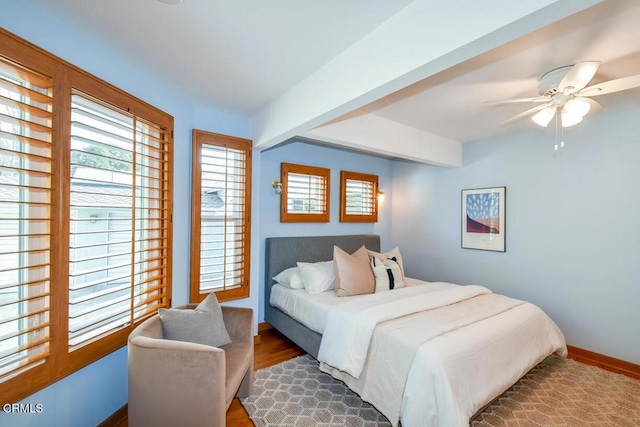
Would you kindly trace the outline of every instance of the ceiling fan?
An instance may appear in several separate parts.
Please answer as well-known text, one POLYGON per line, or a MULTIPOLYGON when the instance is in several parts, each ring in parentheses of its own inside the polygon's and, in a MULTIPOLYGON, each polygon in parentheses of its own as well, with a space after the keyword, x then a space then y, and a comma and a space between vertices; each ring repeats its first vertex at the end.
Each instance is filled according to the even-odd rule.
POLYGON ((587 87, 600 65, 600 61, 584 61, 567 66, 560 67, 547 72, 540 77, 538 83, 538 91, 540 96, 528 98, 518 98, 486 102, 485 105, 494 105, 516 103, 536 103, 540 104, 506 120, 501 124, 507 124, 531 115, 534 122, 545 128, 555 116, 560 119, 563 128, 579 124, 590 109, 592 103, 600 105, 589 97, 598 96, 630 89, 640 87, 640 74, 608 81, 587 87))

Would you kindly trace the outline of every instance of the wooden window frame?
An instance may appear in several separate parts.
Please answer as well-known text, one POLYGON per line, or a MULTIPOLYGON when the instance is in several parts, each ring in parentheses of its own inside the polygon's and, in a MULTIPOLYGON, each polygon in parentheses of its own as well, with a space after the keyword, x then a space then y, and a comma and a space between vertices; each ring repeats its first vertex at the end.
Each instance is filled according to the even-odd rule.
POLYGON ((190 290, 190 303, 198 303, 205 299, 210 292, 201 292, 200 287, 201 253, 201 225, 202 185, 201 181, 202 171, 202 145, 207 145, 230 148, 243 151, 246 157, 245 178, 245 191, 243 225, 244 230, 241 280, 238 287, 215 291, 217 299, 222 302, 250 297, 250 268, 251 246, 251 195, 252 173, 252 141, 245 139, 194 129, 192 133, 192 168, 191 241, 190 290))
POLYGON ((340 176, 340 222, 378 222, 378 176, 376 175, 347 171, 341 171, 340 176), (346 200, 347 180, 353 180, 373 183, 372 203, 374 212, 369 215, 348 214, 346 211, 346 200))
POLYGON ((167 244, 162 250, 166 258, 165 273, 161 279, 163 295, 159 307, 171 306, 172 249, 173 169, 173 117, 13 34, 0 27, 0 56, 27 69, 51 78, 54 86, 53 105, 51 223, 50 296, 50 354, 43 363, 16 374, 8 373, 5 378, 0 379, 0 399, 4 402, 16 402, 90 364, 112 352, 126 345, 129 334, 142 322, 154 313, 149 313, 137 319, 132 316, 128 324, 115 331, 106 332, 72 351, 69 347, 69 255, 71 160, 71 94, 76 90, 95 98, 106 104, 127 112, 162 127, 166 136, 164 141, 167 145, 166 164, 161 173, 167 184, 162 190, 167 196, 161 199, 167 212, 162 232, 167 244))
POLYGON ((330 222, 330 169, 305 165, 286 163, 281 163, 281 178, 282 188, 280 206, 281 204, 280 219, 281 222, 330 222), (316 176, 324 179, 325 185, 325 198, 323 201, 323 208, 321 213, 309 213, 301 214, 288 212, 288 179, 289 173, 316 176))

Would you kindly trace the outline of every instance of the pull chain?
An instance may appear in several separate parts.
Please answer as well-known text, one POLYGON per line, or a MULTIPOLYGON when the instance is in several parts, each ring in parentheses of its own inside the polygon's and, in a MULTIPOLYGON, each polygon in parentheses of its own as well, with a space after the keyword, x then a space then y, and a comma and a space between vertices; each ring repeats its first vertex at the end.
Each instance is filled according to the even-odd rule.
POLYGON ((559 148, 558 143, 558 134, 559 116, 561 112, 560 108, 557 108, 555 116, 555 138, 554 151, 556 151, 557 152, 559 148))
POLYGON ((559 123, 562 110, 563 107, 558 107, 556 111, 555 120, 556 127, 555 132, 555 138, 554 151, 558 152, 556 151, 563 149, 565 145, 564 138, 564 130, 563 126, 559 123), (558 142, 558 137, 559 131, 560 133, 560 142, 558 142), (560 131, 559 130, 560 127, 560 131))

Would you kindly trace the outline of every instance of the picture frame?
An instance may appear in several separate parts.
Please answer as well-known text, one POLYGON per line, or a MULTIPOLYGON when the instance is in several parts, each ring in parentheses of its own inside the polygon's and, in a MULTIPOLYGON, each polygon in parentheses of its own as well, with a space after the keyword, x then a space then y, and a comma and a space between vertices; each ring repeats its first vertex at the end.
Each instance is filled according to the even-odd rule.
POLYGON ((462 189, 462 202, 461 211, 462 215, 461 234, 461 248, 502 252, 506 252, 506 187, 490 187, 492 188, 462 189))

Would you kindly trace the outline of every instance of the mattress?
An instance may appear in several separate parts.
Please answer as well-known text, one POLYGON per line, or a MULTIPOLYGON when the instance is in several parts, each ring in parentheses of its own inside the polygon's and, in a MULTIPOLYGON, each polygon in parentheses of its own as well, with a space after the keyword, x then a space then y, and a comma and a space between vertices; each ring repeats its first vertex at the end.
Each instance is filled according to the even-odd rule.
MULTIPOLYGON (((328 314, 331 309, 354 298, 366 297, 366 295, 353 297, 337 297, 334 290, 312 294, 300 289, 294 289, 278 284, 274 284, 271 289, 270 304, 279 309, 308 328, 321 334, 324 332, 328 314)), ((430 282, 412 278, 405 278, 405 282, 406 286, 429 286, 430 282)))

